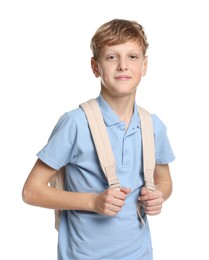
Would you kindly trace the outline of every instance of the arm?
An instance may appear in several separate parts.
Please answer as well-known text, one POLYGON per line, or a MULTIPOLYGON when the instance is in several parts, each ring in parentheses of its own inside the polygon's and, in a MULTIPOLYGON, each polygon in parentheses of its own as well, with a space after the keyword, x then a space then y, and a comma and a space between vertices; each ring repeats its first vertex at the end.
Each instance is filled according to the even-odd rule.
POLYGON ((60 190, 54 188, 49 186, 48 184, 53 175, 58 172, 47 165, 39 159, 38 159, 35 164, 28 177, 24 185, 22 193, 23 201, 28 204, 53 209, 80 210, 97 212, 101 214, 110 215, 114 215, 118 213, 123 205, 124 205, 125 195, 128 191, 128 189, 121 189, 121 191, 114 191, 109 189, 100 194, 90 193, 71 192, 60 190))
POLYGON ((169 166, 168 164, 163 165, 157 164, 159 165, 156 165, 154 173, 154 180, 157 191, 158 190, 162 192, 162 197, 164 201, 168 199, 170 196, 172 192, 172 181, 170 173, 169 166))
POLYGON ((142 188, 141 195, 139 198, 139 200, 146 213, 149 215, 156 215, 160 213, 162 208, 163 202, 168 199, 172 192, 172 181, 168 164, 162 165, 158 164, 160 165, 156 165, 154 173, 154 180, 156 188, 156 190, 152 192, 150 192, 144 187, 142 188))

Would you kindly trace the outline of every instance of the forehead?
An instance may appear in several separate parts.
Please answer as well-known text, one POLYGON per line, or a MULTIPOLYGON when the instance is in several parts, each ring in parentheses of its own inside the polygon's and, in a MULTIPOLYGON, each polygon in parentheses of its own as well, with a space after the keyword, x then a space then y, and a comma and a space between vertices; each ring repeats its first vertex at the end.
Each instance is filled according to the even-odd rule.
POLYGON ((131 41, 130 41, 120 44, 110 46, 106 45, 101 48, 101 54, 103 54, 111 52, 123 53, 130 52, 143 53, 142 47, 139 43, 131 41))

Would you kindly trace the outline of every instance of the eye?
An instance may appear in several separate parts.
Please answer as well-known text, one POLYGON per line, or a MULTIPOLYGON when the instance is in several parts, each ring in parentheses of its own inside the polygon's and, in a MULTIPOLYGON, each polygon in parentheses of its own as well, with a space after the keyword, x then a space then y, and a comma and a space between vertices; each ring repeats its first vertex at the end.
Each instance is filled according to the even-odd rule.
POLYGON ((132 60, 134 60, 138 59, 138 56, 134 54, 132 54, 128 57, 132 60))
POLYGON ((114 61, 118 59, 118 56, 117 55, 111 54, 112 55, 108 55, 106 59, 110 61, 114 61))

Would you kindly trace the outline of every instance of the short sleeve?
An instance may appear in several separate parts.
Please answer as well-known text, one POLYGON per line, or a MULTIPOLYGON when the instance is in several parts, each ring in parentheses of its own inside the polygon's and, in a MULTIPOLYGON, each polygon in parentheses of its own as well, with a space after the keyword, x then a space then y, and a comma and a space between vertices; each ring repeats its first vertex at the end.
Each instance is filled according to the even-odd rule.
POLYGON ((46 145, 37 153, 37 157, 51 167, 57 170, 58 170, 63 166, 69 163, 73 155, 74 150, 73 150, 77 131, 75 122, 72 117, 71 117, 69 112, 67 112, 61 116, 54 128, 52 132, 46 145))
POLYGON ((167 164, 171 162, 175 159, 175 157, 168 138, 167 133, 167 129, 163 122, 155 115, 152 115, 154 129, 155 145, 156 164, 167 164))

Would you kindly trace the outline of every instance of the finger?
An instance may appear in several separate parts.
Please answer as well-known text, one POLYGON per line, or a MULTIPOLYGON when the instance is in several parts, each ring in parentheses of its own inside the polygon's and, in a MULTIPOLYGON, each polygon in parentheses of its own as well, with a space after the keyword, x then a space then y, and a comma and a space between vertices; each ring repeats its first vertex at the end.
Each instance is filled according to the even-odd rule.
POLYGON ((138 198, 139 201, 144 201, 152 199, 151 198, 151 196, 149 192, 147 191, 149 190, 144 191, 146 190, 143 190, 138 198))
POLYGON ((143 200, 140 200, 142 204, 143 205, 149 207, 155 206, 162 205, 163 201, 163 198, 159 198, 155 199, 143 200))
POLYGON ((117 205, 111 205, 110 210, 111 211, 117 213, 121 210, 122 207, 117 205))
POLYGON ((112 189, 107 190, 107 195, 110 196, 111 196, 118 199, 124 200, 126 199, 126 195, 130 193, 132 191, 128 188, 121 188, 120 191, 114 190, 110 190, 112 189))
POLYGON ((126 194, 126 195, 130 193, 131 191, 131 189, 129 188, 121 187, 120 190, 122 192, 126 194))
POLYGON ((162 205, 157 205, 159 206, 148 207, 144 207, 144 210, 146 214, 151 215, 156 215, 160 213, 162 209, 162 205))
POLYGON ((117 215, 119 211, 117 212, 118 211, 114 211, 106 209, 103 214, 104 215, 108 216, 113 217, 117 215))
POLYGON ((115 198, 116 199, 125 200, 126 198, 126 194, 123 192, 111 189, 107 189, 105 193, 106 193, 106 199, 108 203, 112 204, 112 200, 115 198))
POLYGON ((157 200, 153 201, 145 201, 141 202, 141 203, 143 207, 144 208, 148 210, 148 209, 152 209, 153 207, 153 209, 162 207, 162 201, 160 200, 155 201, 157 200))
POLYGON ((120 211, 122 207, 115 205, 110 205, 110 204, 106 206, 104 210, 104 213, 105 215, 114 216, 120 211))
POLYGON ((157 199, 162 199, 162 192, 157 190, 152 192, 149 192, 147 189, 147 193, 143 195, 141 193, 141 196, 139 198, 140 201, 152 200, 157 199))
POLYGON ((161 213, 161 209, 159 209, 150 211, 145 210, 145 213, 150 216, 152 216, 157 215, 161 213))
POLYGON ((113 203, 112 201, 112 205, 113 205, 117 207, 123 207, 125 203, 124 200, 114 198, 113 203))
POLYGON ((141 196, 145 196, 145 195, 149 194, 149 192, 147 188, 146 187, 142 187, 141 192, 141 196))

